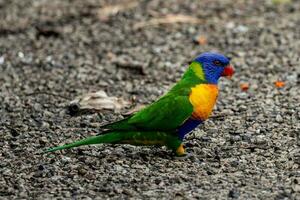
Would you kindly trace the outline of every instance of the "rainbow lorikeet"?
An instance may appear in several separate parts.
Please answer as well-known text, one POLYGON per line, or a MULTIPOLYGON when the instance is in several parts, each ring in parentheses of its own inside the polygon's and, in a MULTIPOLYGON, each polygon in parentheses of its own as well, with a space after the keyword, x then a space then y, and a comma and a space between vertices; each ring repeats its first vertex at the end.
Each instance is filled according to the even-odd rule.
POLYGON ((169 92, 164 95, 155 102, 126 118, 120 121, 115 122, 102 126, 103 132, 97 135, 65 145, 52 148, 45 152, 50 152, 85 145, 104 143, 142 145, 155 145, 166 146, 173 151, 179 156, 185 155, 185 150, 182 143, 185 136, 206 120, 210 115, 216 102, 218 94, 218 81, 221 76, 231 77, 234 72, 229 58, 221 54, 211 52, 207 52, 200 55, 193 60, 179 82, 172 87, 169 92))

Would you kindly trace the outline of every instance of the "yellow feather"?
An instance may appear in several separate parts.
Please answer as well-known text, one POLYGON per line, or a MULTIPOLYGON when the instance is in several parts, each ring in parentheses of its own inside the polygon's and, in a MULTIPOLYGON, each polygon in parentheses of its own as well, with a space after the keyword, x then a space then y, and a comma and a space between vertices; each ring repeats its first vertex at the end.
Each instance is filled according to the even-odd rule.
POLYGON ((205 80, 205 76, 202 68, 200 64, 196 62, 192 62, 191 65, 192 70, 193 70, 197 77, 201 79, 201 80, 205 80))
POLYGON ((218 94, 218 88, 216 85, 212 84, 200 84, 198 85, 197 85, 191 89, 192 91, 189 97, 189 100, 193 106, 194 109, 193 116, 194 117, 203 121, 207 119, 210 116, 216 102, 216 101, 218 94))

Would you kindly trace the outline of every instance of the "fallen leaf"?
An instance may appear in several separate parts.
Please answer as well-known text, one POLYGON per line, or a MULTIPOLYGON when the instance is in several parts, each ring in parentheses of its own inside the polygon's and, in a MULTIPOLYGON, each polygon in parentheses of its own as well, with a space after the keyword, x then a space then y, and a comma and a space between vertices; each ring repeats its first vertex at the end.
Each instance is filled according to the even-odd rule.
POLYGON ((277 88, 281 88, 284 87, 285 83, 286 82, 281 81, 277 81, 274 83, 277 88))
POLYGON ((137 105, 131 109, 123 113, 122 114, 122 115, 127 116, 131 115, 137 112, 146 107, 146 105, 138 104, 140 105, 137 105))
POLYGON ((179 15, 172 14, 171 14, 164 16, 165 17, 150 19, 149 21, 141 22, 136 23, 133 27, 134 29, 138 29, 149 26, 155 26, 163 24, 169 24, 180 23, 184 23, 197 24, 202 23, 202 20, 198 19, 198 18, 187 15, 177 14, 179 15))
POLYGON ((207 38, 205 36, 201 35, 197 37, 195 41, 196 42, 198 43, 196 44, 202 45, 206 45, 207 43, 207 38))
POLYGON ((113 60, 116 59, 117 56, 113 53, 112 52, 108 52, 107 55, 106 55, 109 60, 113 60))
POLYGON ((116 112, 120 112, 120 110, 130 105, 131 103, 121 98, 115 97, 110 97, 103 91, 101 90, 93 93, 89 93, 85 95, 78 97, 72 101, 70 102, 69 107, 70 111, 75 112, 79 112, 82 110, 98 110, 96 111, 105 110, 112 110, 116 112))
POLYGON ((249 88, 249 84, 247 83, 244 83, 240 84, 240 87, 242 91, 247 91, 249 88))
POLYGON ((138 5, 138 1, 125 1, 119 4, 112 5, 108 5, 100 9, 99 8, 98 14, 98 18, 99 16, 100 20, 107 20, 109 16, 115 15, 120 12, 126 10, 136 7, 138 5))

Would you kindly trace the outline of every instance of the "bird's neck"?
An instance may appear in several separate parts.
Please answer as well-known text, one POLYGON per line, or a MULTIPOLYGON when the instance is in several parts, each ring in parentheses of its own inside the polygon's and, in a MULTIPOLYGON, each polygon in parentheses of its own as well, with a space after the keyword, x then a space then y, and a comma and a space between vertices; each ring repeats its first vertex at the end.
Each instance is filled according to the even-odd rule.
POLYGON ((182 80, 188 80, 196 84, 203 83, 208 83, 206 79, 204 71, 200 63, 196 62, 192 62, 187 70, 184 74, 182 78, 182 80))
POLYGON ((202 83, 210 84, 214 84, 217 85, 218 83, 218 78, 214 77, 216 76, 211 76, 211 75, 206 73, 201 64, 197 62, 192 62, 189 67, 185 74, 184 73, 183 79, 186 78, 192 78, 196 80, 198 80, 202 83))
POLYGON ((205 81, 204 77, 198 76, 196 74, 192 68, 190 67, 189 67, 181 79, 177 84, 172 87, 171 91, 176 92, 182 92, 187 93, 187 96, 190 92, 190 88, 191 88, 199 84, 207 84, 207 81, 205 81))
POLYGON ((206 79, 204 71, 201 64, 197 62, 192 62, 187 70, 183 76, 183 79, 187 77, 189 78, 192 77, 198 79, 202 81, 206 81, 206 79))
POLYGON ((206 80, 206 79, 203 69, 202 71, 202 66, 198 63, 196 62, 192 62, 189 67, 181 79, 177 84, 172 87, 171 91, 176 92, 180 92, 188 95, 190 93, 190 89, 200 84, 213 84, 206 80))

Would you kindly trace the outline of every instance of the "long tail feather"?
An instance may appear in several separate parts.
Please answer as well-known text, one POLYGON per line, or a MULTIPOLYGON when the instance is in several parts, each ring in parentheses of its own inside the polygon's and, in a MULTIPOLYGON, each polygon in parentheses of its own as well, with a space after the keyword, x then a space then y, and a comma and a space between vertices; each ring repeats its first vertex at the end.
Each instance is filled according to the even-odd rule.
POLYGON ((88 145, 104 143, 115 143, 121 140, 122 138, 120 133, 116 132, 110 132, 112 133, 107 133, 102 135, 92 136, 88 138, 84 139, 68 144, 61 146, 56 147, 48 149, 49 150, 44 151, 44 153, 52 152, 60 150, 67 149, 84 145, 88 145))
POLYGON ((108 131, 102 134, 94 136, 61 146, 51 148, 43 152, 44 153, 52 152, 60 150, 67 149, 84 145, 88 145, 106 143, 122 144, 145 145, 167 145, 171 150, 176 150, 181 143, 181 140, 179 140, 178 136, 172 134, 172 133, 153 131, 132 131, 126 132, 118 131, 108 131))

